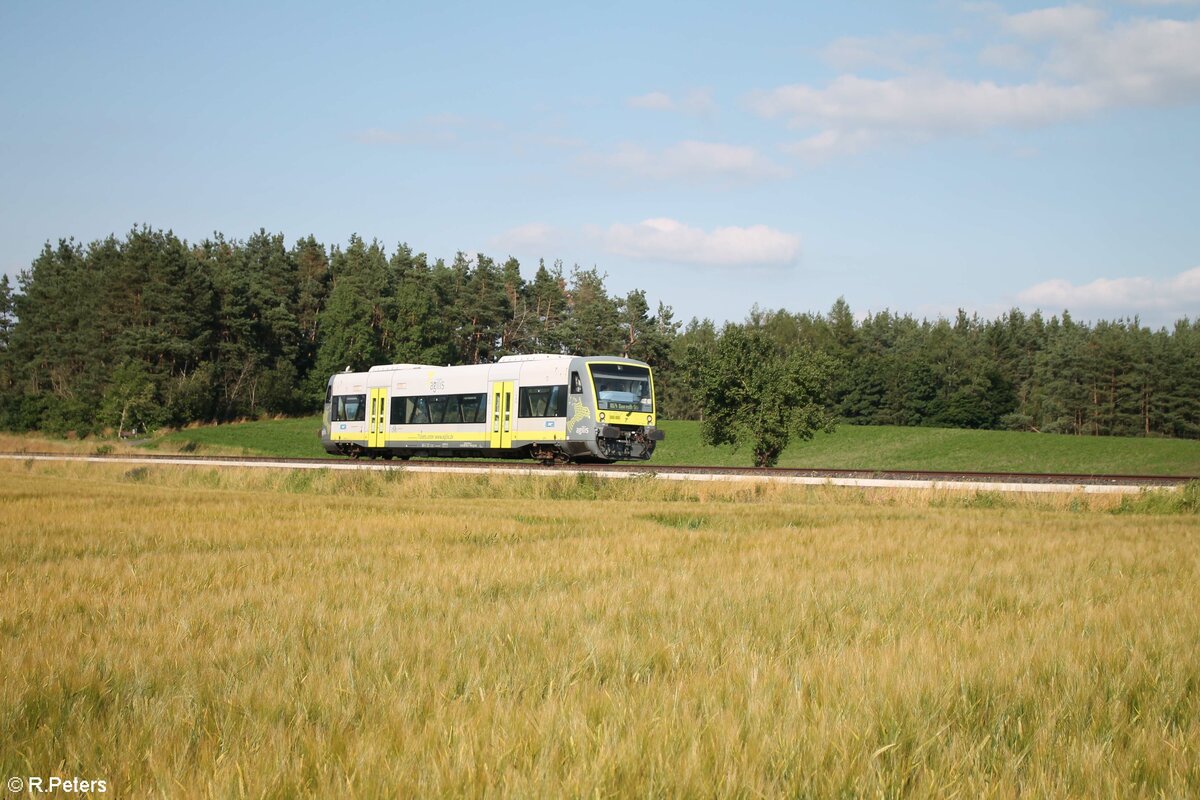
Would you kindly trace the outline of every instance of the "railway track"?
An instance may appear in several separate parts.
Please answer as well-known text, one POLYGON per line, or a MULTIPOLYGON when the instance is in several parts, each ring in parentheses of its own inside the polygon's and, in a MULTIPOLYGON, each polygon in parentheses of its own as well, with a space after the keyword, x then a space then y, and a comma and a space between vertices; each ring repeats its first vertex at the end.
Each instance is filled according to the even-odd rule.
POLYGON ((867 488, 920 488, 1031 492, 1132 493, 1152 488, 1173 489, 1200 477, 1111 474, 1011 473, 955 471, 818 469, 688 466, 645 464, 576 464, 548 466, 522 461, 474 461, 461 459, 401 461, 354 460, 330 458, 283 458, 264 456, 220 456, 177 454, 76 454, 37 452, 0 452, 2 460, 107 462, 111 463, 299 469, 375 470, 398 470, 471 474, 502 473, 529 475, 589 474, 609 478, 641 477, 674 480, 775 482, 814 485, 826 484, 867 488))

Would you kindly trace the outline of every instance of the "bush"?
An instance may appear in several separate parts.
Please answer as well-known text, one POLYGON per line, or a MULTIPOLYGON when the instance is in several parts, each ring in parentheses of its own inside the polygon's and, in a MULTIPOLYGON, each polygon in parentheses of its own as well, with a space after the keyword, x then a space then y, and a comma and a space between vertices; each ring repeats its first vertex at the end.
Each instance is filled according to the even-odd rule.
POLYGON ((1034 421, 1032 416, 1016 412, 1000 416, 999 423, 999 428, 1003 430, 1018 431, 1034 431, 1034 421))
POLYGON ((1135 496, 1124 496, 1119 505, 1112 512, 1116 514, 1142 513, 1147 514, 1200 514, 1200 481, 1191 481, 1175 491, 1166 491, 1146 490, 1135 496))

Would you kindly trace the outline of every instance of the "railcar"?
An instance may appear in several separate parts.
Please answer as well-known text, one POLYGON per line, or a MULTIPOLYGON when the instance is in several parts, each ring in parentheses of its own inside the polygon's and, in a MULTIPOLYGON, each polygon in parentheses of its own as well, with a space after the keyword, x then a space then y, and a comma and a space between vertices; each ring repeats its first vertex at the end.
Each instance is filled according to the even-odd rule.
POLYGON ((328 381, 320 436, 326 452, 356 457, 408 459, 415 456, 539 459, 543 462, 647 460, 665 436, 657 426, 652 370, 645 362, 619 357, 589 357, 538 354, 503 357, 493 364, 442 367, 417 364, 376 365, 367 371, 335 373, 328 381))

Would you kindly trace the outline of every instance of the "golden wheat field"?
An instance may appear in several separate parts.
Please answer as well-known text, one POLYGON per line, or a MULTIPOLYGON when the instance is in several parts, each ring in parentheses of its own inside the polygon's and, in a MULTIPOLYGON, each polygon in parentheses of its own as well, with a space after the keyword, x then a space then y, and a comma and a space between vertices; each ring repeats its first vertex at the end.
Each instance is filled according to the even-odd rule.
POLYGON ((444 476, 26 463, 0 463, 0 776, 102 778, 114 797, 479 796, 554 797, 1186 797, 1200 793, 1200 522, 1194 497, 1023 497, 621 480, 444 476))

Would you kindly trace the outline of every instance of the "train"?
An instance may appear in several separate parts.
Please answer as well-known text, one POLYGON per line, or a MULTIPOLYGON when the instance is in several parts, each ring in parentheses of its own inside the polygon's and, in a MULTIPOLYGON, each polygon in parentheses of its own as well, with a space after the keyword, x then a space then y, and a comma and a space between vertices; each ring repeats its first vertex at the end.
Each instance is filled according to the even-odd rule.
POLYGON ((535 459, 543 463, 640 461, 649 459, 665 435, 654 423, 657 418, 652 370, 647 363, 624 357, 534 354, 504 356, 494 363, 443 367, 410 363, 373 366, 365 372, 341 372, 328 378, 320 436, 326 452, 356 458, 407 459, 416 456, 535 459))

